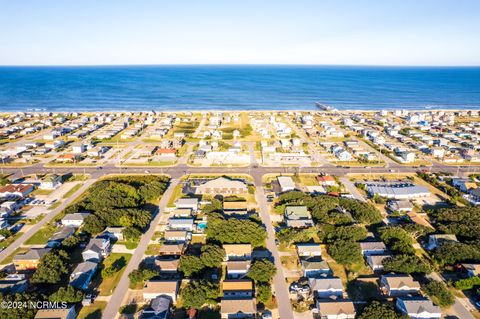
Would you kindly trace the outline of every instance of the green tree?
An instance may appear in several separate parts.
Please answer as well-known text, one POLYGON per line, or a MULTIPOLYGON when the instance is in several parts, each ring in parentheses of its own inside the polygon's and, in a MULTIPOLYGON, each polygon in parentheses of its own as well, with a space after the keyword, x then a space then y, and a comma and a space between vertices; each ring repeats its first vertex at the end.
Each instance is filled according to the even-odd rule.
POLYGON ((70 259, 67 253, 62 250, 57 251, 51 251, 47 253, 42 257, 38 266, 36 270, 31 279, 31 283, 44 284, 56 284, 62 281, 63 277, 69 273, 68 264, 70 259))
POLYGON ((459 289, 460 290, 467 290, 471 289, 476 286, 480 286, 480 277, 476 276, 468 278, 459 280, 454 283, 455 288, 459 289))
POLYGON ((186 277, 190 277, 195 274, 197 274, 202 271, 205 267, 200 258, 196 256, 192 255, 182 255, 180 259, 179 268, 179 269, 186 277))
POLYGON ((215 245, 204 245, 203 247, 202 245, 200 259, 204 266, 211 268, 215 268, 221 266, 222 262, 225 257, 225 251, 222 247, 215 245))
POLYGON ((328 251, 332 258, 337 262, 344 265, 349 265, 358 262, 362 261, 361 249, 358 243, 352 241, 338 240, 328 246, 328 251))
POLYGON ((49 296, 49 301, 54 302, 59 302, 76 303, 82 301, 84 295, 82 291, 76 289, 69 285, 65 288, 66 287, 60 287, 59 290, 49 296))
POLYGON ((106 226, 105 222, 103 220, 92 214, 85 218, 83 225, 82 230, 92 235, 98 234, 104 230, 106 226))
POLYGON ((185 288, 181 290, 180 296, 183 302, 183 306, 188 309, 189 308, 200 309, 203 305, 208 304, 215 304, 216 300, 219 296, 219 286, 209 281, 203 280, 198 281, 193 281, 189 282, 185 288))
POLYGON ((397 253, 404 254, 415 254, 415 250, 413 246, 413 239, 409 233, 401 227, 393 226, 382 227, 379 231, 381 238, 389 248, 393 251, 397 253))
POLYGON ((122 233, 124 237, 127 241, 138 241, 142 234, 141 232, 138 228, 134 227, 127 227, 122 230, 122 233))
POLYGON ((314 227, 304 229, 292 228, 284 228, 280 230, 280 231, 276 233, 276 237, 279 241, 288 245, 295 243, 307 242, 312 239, 316 232, 316 228, 314 227))
POLYGON ((131 282, 133 283, 137 283, 149 280, 159 274, 156 271, 151 269, 146 268, 144 269, 136 269, 131 272, 128 276, 131 282))
POLYGON ((388 304, 377 301, 373 301, 363 309, 357 319, 401 319, 406 317, 396 312, 392 306, 388 304))
POLYGON ((470 244, 450 241, 443 243, 435 250, 433 254, 436 259, 442 264, 454 264, 460 262, 472 260, 476 260, 480 259, 480 245, 472 243, 470 244))
POLYGON ((439 281, 432 280, 428 283, 422 287, 422 288, 428 296, 430 296, 434 303, 442 307, 449 307, 455 303, 455 299, 452 293, 448 289, 445 284, 439 281))
POLYGON ((90 189, 86 200, 87 208, 95 211, 104 208, 111 208, 136 207, 143 203, 135 187, 121 182, 110 180, 104 180, 96 183, 90 189))
POLYGON ((358 241, 364 239, 367 235, 367 231, 365 227, 356 225, 346 225, 336 226, 325 224, 319 232, 319 237, 325 242, 331 242, 339 240, 343 240, 358 241))
POLYGON ((274 264, 268 260, 266 259, 262 259, 255 262, 254 262, 250 268, 247 273, 247 277, 251 278, 253 280, 258 283, 259 282, 266 283, 270 281, 276 273, 276 268, 274 264))
POLYGON ((81 240, 79 236, 75 235, 72 235, 64 240, 61 244, 63 248, 70 249, 72 249, 76 247, 80 244, 81 240))
POLYGON ((387 272, 394 272, 410 274, 413 273, 431 273, 432 269, 430 265, 425 262, 419 257, 415 255, 398 255, 387 259, 383 261, 384 269, 387 272))
POLYGON ((272 297, 272 293, 271 286, 268 284, 260 284, 256 286, 256 294, 257 300, 265 304, 266 303, 270 301, 272 297))
MULTIPOLYGON (((35 315, 38 310, 32 307, 0 307, 0 318, 17 319, 34 319, 35 315)), ((1 301, 7 303, 11 302, 23 305, 24 304, 29 304, 29 302, 36 302, 42 300, 40 296, 36 293, 24 292, 26 293, 8 294, 1 294, 1 301)))
POLYGON ((382 222, 382 217, 379 211, 373 205, 358 200, 346 198, 340 198, 339 201, 340 206, 348 211, 352 214, 353 218, 359 222, 366 224, 376 224, 382 222))
POLYGON ((250 243, 254 246, 261 246, 264 242, 267 236, 265 229, 257 223, 250 220, 228 219, 229 220, 219 219, 221 220, 216 219, 211 222, 210 214, 209 217, 209 224, 207 228, 207 238, 216 241, 223 243, 250 243))

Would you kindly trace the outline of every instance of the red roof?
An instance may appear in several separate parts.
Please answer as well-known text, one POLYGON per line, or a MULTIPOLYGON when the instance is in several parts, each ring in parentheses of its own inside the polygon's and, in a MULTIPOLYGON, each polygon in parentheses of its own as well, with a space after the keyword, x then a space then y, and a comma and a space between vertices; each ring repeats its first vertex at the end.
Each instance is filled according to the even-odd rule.
POLYGON ((332 176, 328 175, 324 175, 326 176, 318 176, 317 179, 319 182, 335 182, 335 180, 332 176))
POLYGON ((30 190, 33 186, 34 185, 28 184, 8 184, 3 187, 0 188, 0 193, 22 193, 22 194, 30 190))
POLYGON ((156 154, 175 154, 176 152, 176 150, 174 149, 157 149, 155 153, 156 154))

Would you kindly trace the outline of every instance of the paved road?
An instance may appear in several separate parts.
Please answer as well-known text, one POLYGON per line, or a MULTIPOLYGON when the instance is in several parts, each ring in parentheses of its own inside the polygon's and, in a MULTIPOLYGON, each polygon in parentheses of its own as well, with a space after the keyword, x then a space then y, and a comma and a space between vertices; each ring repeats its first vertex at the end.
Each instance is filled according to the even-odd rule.
MULTIPOLYGON (((475 318, 470 312, 467 307, 462 301, 459 297, 455 297, 455 304, 451 306, 448 310, 446 310, 447 315, 452 315, 462 319, 475 319, 475 318)), ((445 279, 436 272, 434 272, 427 276, 428 277, 435 280, 445 282, 445 279)), ((468 301, 465 302, 469 303, 468 301)))
POLYGON ((68 198, 61 203, 58 207, 52 210, 40 221, 30 227, 27 231, 11 244, 3 250, 0 254, 0 261, 3 260, 11 254, 18 248, 19 248, 33 235, 44 225, 49 222, 75 199, 79 196, 89 187, 95 182, 95 179, 89 179, 73 194, 68 198))
POLYGON ((144 254, 149 244, 151 239, 155 232, 156 227, 164 217, 163 213, 168 202, 173 193, 173 191, 180 181, 177 179, 172 179, 169 186, 163 195, 160 201, 156 216, 151 223, 149 228, 146 233, 142 236, 140 242, 127 266, 117 286, 112 295, 109 303, 103 312, 102 318, 107 319, 113 319, 117 316, 120 306, 123 304, 129 288, 129 281, 128 274, 132 271, 138 268, 144 256, 144 254))
POLYGON ((260 216, 266 228, 268 236, 266 243, 267 248, 272 253, 277 271, 277 272, 273 280, 278 307, 279 314, 281 314, 281 319, 294 319, 293 311, 292 310, 288 292, 288 289, 282 269, 282 266, 277 246, 275 244, 275 233, 270 218, 265 195, 264 193, 261 176, 254 178, 256 193, 256 199, 260 209, 260 216))
MULTIPOLYGON (((42 163, 30 166, 22 167, 22 169, 11 167, 3 167, 4 174, 11 174, 13 178, 19 178, 23 175, 40 174, 52 173, 54 169, 57 174, 75 173, 73 174, 90 174, 94 179, 109 174, 141 174, 147 169, 153 174, 168 174, 176 179, 187 172, 193 174, 198 173, 252 174, 254 176, 260 176, 271 173, 293 173, 297 172, 299 168, 295 167, 269 167, 253 165, 242 167, 194 167, 183 164, 178 164, 171 167, 154 167, 150 166, 142 167, 133 167, 123 166, 120 168, 113 165, 106 165, 99 169, 95 167, 81 167, 67 166, 45 167, 42 163)), ((349 168, 334 166, 329 167, 324 166, 320 167, 301 167, 301 173, 326 173, 338 176, 344 176, 350 173, 365 174, 366 170, 365 167, 349 167, 349 168)), ((427 169, 432 172, 449 172, 456 175, 462 175, 479 169, 480 165, 460 167, 442 165, 434 162, 432 166, 427 169)), ((367 172, 373 174, 384 173, 399 173, 416 173, 420 168, 395 164, 391 164, 389 169, 382 167, 371 167, 367 172)))
POLYGON ((353 182, 352 182, 346 178, 340 178, 340 180, 342 183, 352 195, 353 195, 355 199, 365 202, 366 201, 365 199, 360 193, 355 186, 353 182))

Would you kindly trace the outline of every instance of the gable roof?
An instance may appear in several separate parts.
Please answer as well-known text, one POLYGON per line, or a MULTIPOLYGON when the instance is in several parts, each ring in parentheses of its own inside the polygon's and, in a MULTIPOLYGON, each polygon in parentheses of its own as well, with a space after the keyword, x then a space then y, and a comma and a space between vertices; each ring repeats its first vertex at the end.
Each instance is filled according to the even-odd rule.
POLYGON ((379 241, 374 241, 376 242, 360 242, 360 247, 362 251, 365 250, 385 250, 387 249, 385 244, 383 242, 379 241))
POLYGON ((145 287, 143 288, 143 292, 146 293, 161 293, 170 294, 174 293, 176 294, 178 289, 179 281, 175 280, 149 280, 145 283, 145 287))
POLYGON ((312 290, 343 290, 343 285, 341 279, 336 277, 330 277, 328 278, 313 278, 309 279, 309 284, 312 290))
POLYGON ((252 253, 252 245, 250 244, 223 244, 223 247, 225 251, 227 256, 229 255, 233 255, 240 256, 247 255, 252 253))
POLYGON ((320 244, 313 243, 315 244, 307 243, 298 243, 296 244, 297 250, 300 253, 321 252, 321 248, 320 244))
POLYGON ((222 314, 234 314, 238 313, 251 314, 256 313, 256 301, 253 297, 252 299, 222 299, 220 305, 222 314))
POLYGON ((224 280, 222 283, 222 290, 224 291, 239 290, 248 291, 252 291, 253 289, 253 284, 251 280, 247 279, 241 279, 237 280, 224 280))
POLYGON ((385 281, 391 289, 399 289, 407 287, 411 289, 416 289, 416 288, 420 289, 420 284, 416 281, 409 275, 397 275, 392 274, 388 275, 383 275, 382 277, 382 281, 385 281))
POLYGON ((35 249, 33 248, 28 251, 27 252, 22 254, 18 254, 14 256, 13 261, 20 260, 39 260, 47 253, 52 249, 50 248, 41 248, 35 249))
POLYGON ((342 300, 338 300, 340 301, 318 301, 317 304, 319 311, 322 316, 326 316, 343 315, 341 314, 354 315, 355 313, 355 309, 354 305, 352 301, 342 300))
POLYGON ((405 297, 400 297, 396 300, 399 300, 404 305, 406 310, 408 314, 412 314, 431 313, 429 314, 437 313, 441 313, 441 309, 433 304, 432 301, 426 298, 419 298, 415 297, 411 298, 405 297))
POLYGON ((210 188, 245 188, 246 184, 242 181, 230 179, 224 177, 220 177, 215 179, 205 182, 202 186, 210 188))

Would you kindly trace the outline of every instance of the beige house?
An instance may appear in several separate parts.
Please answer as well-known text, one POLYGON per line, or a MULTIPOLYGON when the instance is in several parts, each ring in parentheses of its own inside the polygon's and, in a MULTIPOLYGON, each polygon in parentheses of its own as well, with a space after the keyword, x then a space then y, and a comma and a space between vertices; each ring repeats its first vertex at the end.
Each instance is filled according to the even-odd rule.
POLYGON ((356 314, 353 302, 346 300, 340 300, 336 301, 317 301, 317 308, 319 311, 320 318, 325 319, 354 319, 356 314))
POLYGON ((175 280, 148 280, 145 284, 143 291, 143 298, 148 301, 152 300, 159 296, 163 295, 171 298, 172 302, 174 303, 176 302, 179 288, 179 281, 175 280))
POLYGON ((196 188, 195 192, 196 194, 223 195, 233 195, 248 194, 248 187, 243 181, 230 179, 224 177, 220 177, 215 179, 208 181, 201 185, 196 188))
POLYGON ((251 244, 224 244, 223 247, 225 251, 226 255, 226 257, 225 255, 226 260, 251 260, 252 248, 251 244))
POLYGON ((252 299, 222 299, 220 304, 221 310, 221 319, 229 319, 233 318, 238 319, 256 318, 256 301, 253 297, 252 299))

